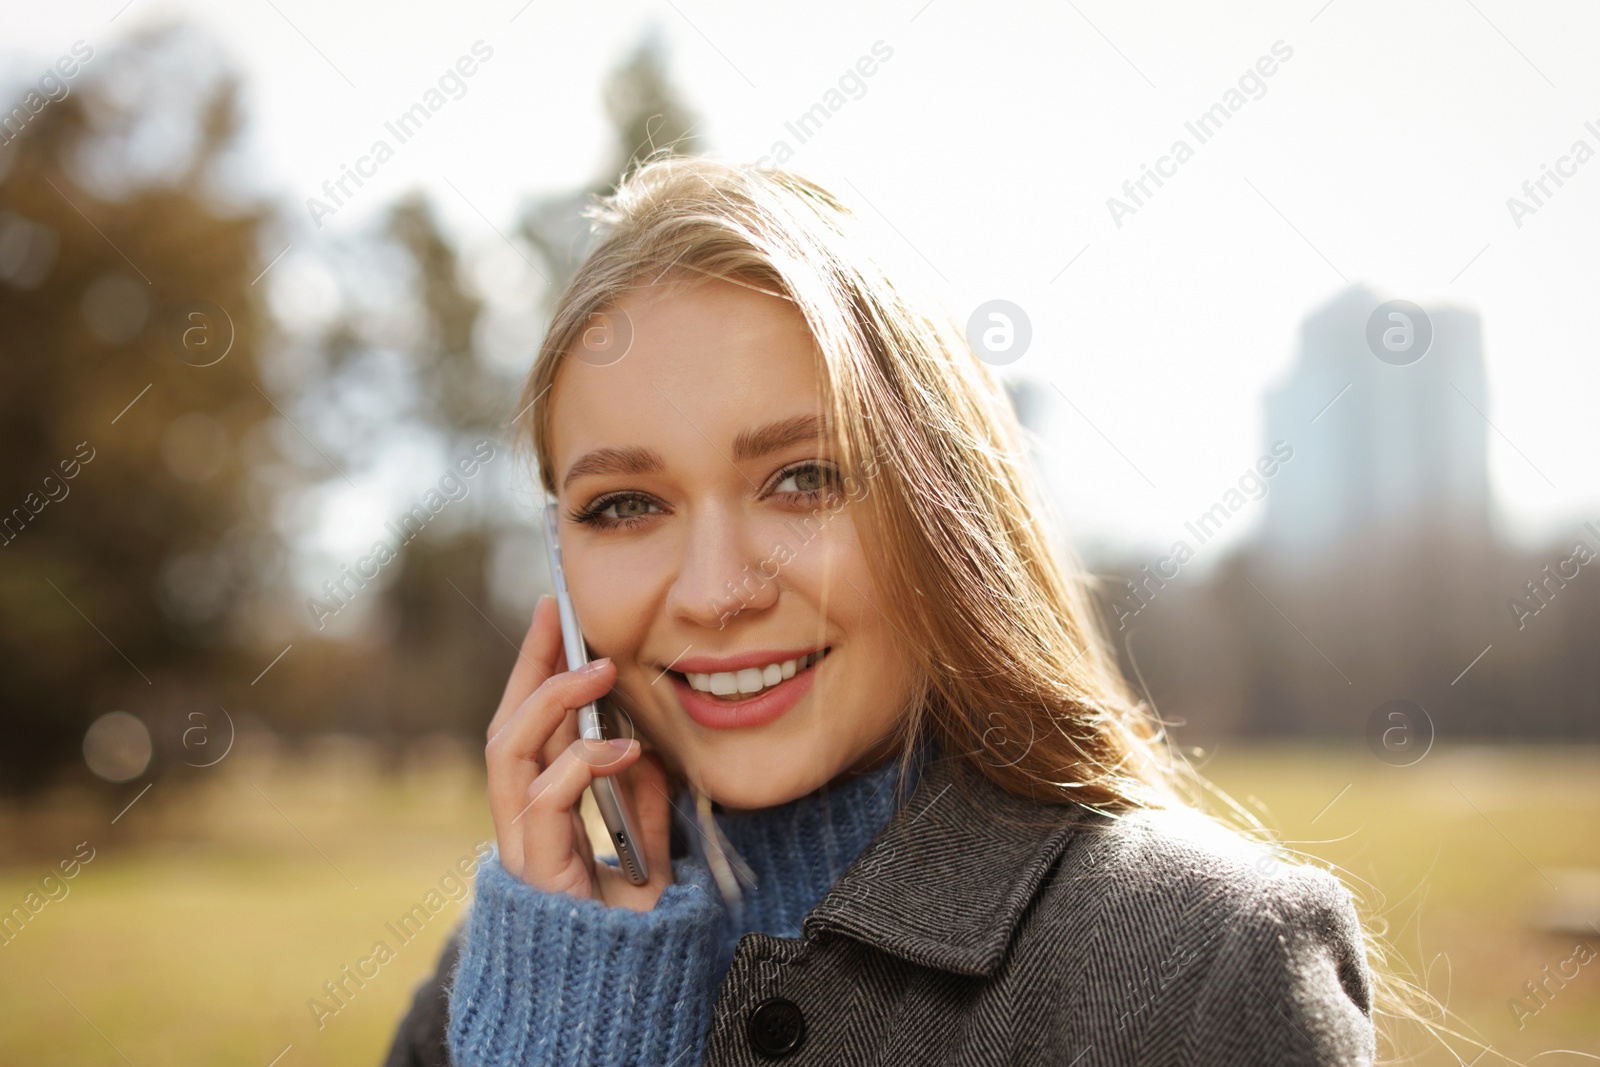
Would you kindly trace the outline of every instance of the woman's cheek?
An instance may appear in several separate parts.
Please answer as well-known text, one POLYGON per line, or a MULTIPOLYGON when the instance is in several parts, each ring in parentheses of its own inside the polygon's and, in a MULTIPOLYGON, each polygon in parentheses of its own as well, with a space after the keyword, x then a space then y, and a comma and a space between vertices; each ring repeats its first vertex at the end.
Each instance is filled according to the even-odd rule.
POLYGON ((864 592, 868 590, 869 570, 853 525, 846 512, 842 512, 808 542, 799 548, 784 569, 790 575, 792 584, 806 588, 817 594, 827 593, 832 597, 847 596, 848 600, 860 599, 852 585, 864 592))
POLYGON ((565 576, 575 613, 580 621, 581 628, 594 655, 602 655, 601 646, 608 644, 612 611, 609 583, 599 580, 587 569, 573 566, 569 561, 566 566, 565 576))
POLYGON ((630 620, 638 621, 638 606, 630 601, 638 597, 637 587, 631 586, 626 573, 602 560, 592 560, 568 568, 568 580, 576 612, 592 657, 609 656, 621 663, 627 660, 632 649, 629 641, 637 638, 631 633, 630 620))

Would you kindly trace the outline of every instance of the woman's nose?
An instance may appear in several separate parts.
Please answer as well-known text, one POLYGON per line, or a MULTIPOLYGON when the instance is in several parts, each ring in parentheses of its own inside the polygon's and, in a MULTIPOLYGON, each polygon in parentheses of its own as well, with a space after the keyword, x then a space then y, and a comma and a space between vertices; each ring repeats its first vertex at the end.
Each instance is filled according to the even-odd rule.
POLYGON ((682 619, 702 627, 721 629, 735 615, 744 611, 758 611, 777 602, 776 567, 760 552, 751 524, 724 510, 702 511, 691 516, 684 533, 677 573, 669 594, 668 609, 682 619))

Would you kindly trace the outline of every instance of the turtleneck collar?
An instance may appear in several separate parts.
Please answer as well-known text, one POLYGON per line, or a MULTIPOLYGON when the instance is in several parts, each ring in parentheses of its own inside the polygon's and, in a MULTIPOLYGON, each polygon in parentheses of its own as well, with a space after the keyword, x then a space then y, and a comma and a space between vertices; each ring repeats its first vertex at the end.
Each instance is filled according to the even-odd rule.
MULTIPOLYGON (((779 937, 799 938, 802 919, 879 832, 914 789, 923 767, 934 752, 934 742, 925 739, 917 748, 902 788, 897 788, 901 761, 898 753, 875 768, 852 777, 832 780, 809 794, 770 808, 731 812, 713 806, 713 815, 729 842, 756 876, 756 885, 742 887, 742 922, 724 907, 723 940, 724 971, 739 937, 753 930, 779 937)), ((675 807, 694 861, 707 867, 706 842, 693 817, 695 806, 691 792, 684 788, 675 807)))

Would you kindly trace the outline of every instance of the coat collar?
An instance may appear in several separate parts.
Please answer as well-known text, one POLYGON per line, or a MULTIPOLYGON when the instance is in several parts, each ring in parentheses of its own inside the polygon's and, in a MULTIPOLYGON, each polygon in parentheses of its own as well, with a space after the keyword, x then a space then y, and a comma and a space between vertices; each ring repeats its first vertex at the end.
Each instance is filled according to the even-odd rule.
POLYGON ((1087 811, 1080 806, 1036 803, 1005 790, 986 777, 967 757, 937 749, 925 765, 910 797, 804 919, 801 931, 806 938, 825 931, 840 933, 908 961, 970 976, 988 976, 1000 965, 1019 920, 1087 811))

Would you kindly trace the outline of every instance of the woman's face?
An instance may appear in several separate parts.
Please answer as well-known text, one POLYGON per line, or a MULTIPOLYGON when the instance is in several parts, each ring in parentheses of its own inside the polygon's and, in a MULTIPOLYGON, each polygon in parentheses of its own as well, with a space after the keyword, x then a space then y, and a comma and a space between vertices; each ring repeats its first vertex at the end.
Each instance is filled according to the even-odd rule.
POLYGON ((613 363, 569 353, 552 386, 550 435, 565 568, 571 595, 593 657, 610 656, 619 671, 614 694, 672 767, 729 809, 766 807, 800 797, 843 773, 864 769, 889 754, 889 734, 913 693, 914 669, 874 590, 872 560, 857 531, 853 501, 874 490, 870 480, 842 481, 820 432, 822 411, 819 359, 804 319, 790 304, 730 283, 715 281, 634 289, 611 314, 613 327, 633 334, 627 355, 613 363))

